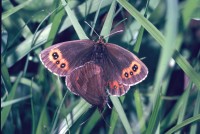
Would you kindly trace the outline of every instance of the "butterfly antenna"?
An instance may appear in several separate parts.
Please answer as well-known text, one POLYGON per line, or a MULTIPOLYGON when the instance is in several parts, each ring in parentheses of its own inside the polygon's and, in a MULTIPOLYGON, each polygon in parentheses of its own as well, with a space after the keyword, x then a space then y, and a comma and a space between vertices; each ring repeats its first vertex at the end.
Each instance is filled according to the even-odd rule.
POLYGON ((122 30, 120 30, 115 32, 108 34, 110 35, 105 36, 104 39, 108 37, 117 33, 120 33, 124 31, 122 30))
MULTIPOLYGON (((93 29, 91 25, 85 21, 84 22, 92 29, 93 29)), ((100 38, 100 36, 94 29, 94 33, 100 38)))

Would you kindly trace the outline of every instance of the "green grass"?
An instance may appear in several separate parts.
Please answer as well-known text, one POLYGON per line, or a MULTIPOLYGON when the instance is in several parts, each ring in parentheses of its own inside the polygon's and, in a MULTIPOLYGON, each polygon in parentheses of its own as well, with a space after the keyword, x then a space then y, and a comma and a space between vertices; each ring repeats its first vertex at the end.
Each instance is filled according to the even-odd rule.
POLYGON ((31 1, 22 0, 16 3, 5 0, 2 3, 2 28, 1 79, 2 83, 1 94, 1 132, 6 134, 23 133, 41 134, 46 133, 92 133, 96 132, 101 133, 139 133, 144 134, 165 133, 169 134, 174 133, 184 133, 195 134, 200 132, 200 79, 199 46, 199 36, 196 32, 198 28, 194 25, 198 22, 191 19, 200 17, 198 13, 199 4, 198 0, 170 1, 149 0, 146 4, 146 1, 106 0, 87 0, 77 1, 69 0, 51 1, 47 0, 41 1, 37 0, 31 1), (106 38, 106 42, 114 43, 123 47, 138 55, 147 66, 149 70, 148 78, 141 83, 131 88, 129 92, 121 97, 110 96, 108 103, 111 107, 111 110, 106 104, 104 112, 100 113, 95 107, 93 107, 80 97, 75 96, 69 91, 65 85, 64 79, 51 74, 41 63, 38 56, 42 50, 56 43, 78 39, 95 39, 90 35, 96 36, 93 31, 84 21, 87 21, 100 35, 105 36, 109 35, 113 30, 119 30, 124 29, 122 33, 115 34, 108 38, 106 38))

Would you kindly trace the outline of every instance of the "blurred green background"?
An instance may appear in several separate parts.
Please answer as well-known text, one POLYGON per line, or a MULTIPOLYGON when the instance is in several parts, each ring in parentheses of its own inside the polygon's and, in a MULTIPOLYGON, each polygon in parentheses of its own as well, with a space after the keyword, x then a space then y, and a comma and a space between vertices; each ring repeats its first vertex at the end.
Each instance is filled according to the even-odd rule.
POLYGON ((200 53, 200 2, 197 0, 151 0, 147 1, 135 0, 130 1, 122 0, 47 0, 2 0, 1 31, 1 132, 4 134, 25 134, 30 133, 35 134, 54 133, 106 133, 113 134, 132 133, 136 134, 173 133, 184 133, 195 134, 200 133, 200 53), (114 43, 127 49, 134 53, 145 63, 149 70, 149 74, 145 81, 131 88, 128 93, 119 98, 111 96, 108 103, 111 107, 106 106, 103 113, 99 113, 97 109, 86 102, 80 97, 70 93, 65 85, 64 78, 57 77, 47 70, 41 63, 38 56, 41 51, 49 46, 61 42, 88 38, 95 41, 98 38, 84 21, 88 22, 98 33, 105 36, 115 31, 122 30, 124 31, 109 37, 108 42, 114 43))

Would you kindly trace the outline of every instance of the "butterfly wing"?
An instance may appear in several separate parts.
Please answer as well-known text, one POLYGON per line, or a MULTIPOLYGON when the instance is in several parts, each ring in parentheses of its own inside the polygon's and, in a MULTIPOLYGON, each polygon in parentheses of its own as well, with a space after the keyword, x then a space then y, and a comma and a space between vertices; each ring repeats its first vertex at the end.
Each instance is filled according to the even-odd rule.
POLYGON ((107 94, 105 88, 105 82, 103 78, 103 71, 101 67, 97 65, 92 62, 88 62, 83 66, 76 69, 70 73, 71 74, 66 77, 66 84, 69 90, 75 94, 80 96, 86 100, 88 102, 93 105, 98 106, 99 109, 101 110, 104 106, 106 104, 108 95, 107 94))
POLYGON ((39 56, 43 64, 48 70, 57 75, 61 76, 65 76, 69 74, 73 69, 82 65, 90 60, 90 56, 92 51, 94 42, 90 40, 74 40, 76 41, 71 41, 59 43, 48 48, 42 51, 39 56))
POLYGON ((117 96, 121 96, 125 94, 126 92, 127 94, 127 92, 130 88, 130 86, 129 85, 125 85, 121 83, 115 79, 116 80, 109 80, 108 83, 108 92, 110 95, 117 96))
POLYGON ((136 56, 134 54, 123 48, 114 44, 108 43, 106 44, 107 52, 107 57, 106 61, 107 67, 104 68, 104 73, 108 75, 108 84, 109 86, 108 91, 111 95, 115 95, 120 96, 126 93, 130 88, 130 86, 136 85, 137 84, 144 80, 147 76, 148 72, 148 70, 144 63, 136 56))

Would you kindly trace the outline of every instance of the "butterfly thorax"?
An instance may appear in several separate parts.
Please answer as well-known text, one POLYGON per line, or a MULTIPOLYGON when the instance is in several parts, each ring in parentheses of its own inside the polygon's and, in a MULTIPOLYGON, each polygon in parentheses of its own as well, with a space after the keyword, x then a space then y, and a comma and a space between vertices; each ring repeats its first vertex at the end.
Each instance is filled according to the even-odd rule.
POLYGON ((103 43, 99 44, 101 43, 96 43, 94 46, 92 58, 92 60, 96 62, 97 63, 102 63, 103 62, 103 58, 105 53, 105 45, 103 43))

